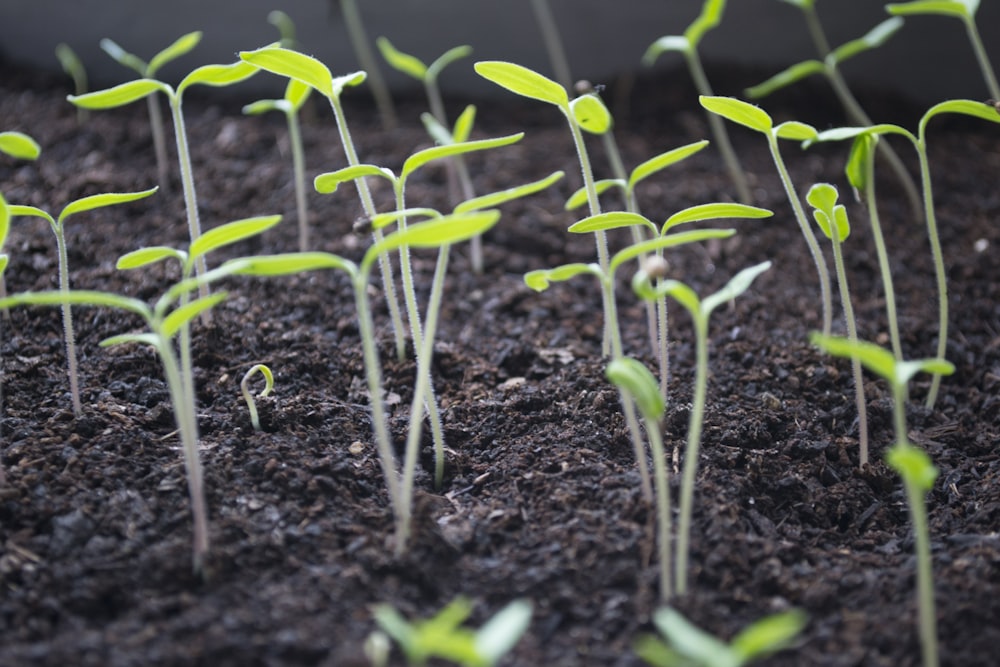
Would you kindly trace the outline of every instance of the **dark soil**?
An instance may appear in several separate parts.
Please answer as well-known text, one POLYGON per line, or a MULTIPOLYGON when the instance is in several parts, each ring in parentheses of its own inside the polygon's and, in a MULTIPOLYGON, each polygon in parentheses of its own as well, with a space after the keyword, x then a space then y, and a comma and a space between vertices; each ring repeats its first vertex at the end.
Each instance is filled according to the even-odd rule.
MULTIPOLYGON (((600 298, 593 280, 574 280, 534 294, 521 282, 524 271, 594 258, 593 241, 564 231, 574 219, 561 205, 579 181, 566 124, 554 109, 512 99, 480 106, 476 137, 527 131, 520 144, 468 159, 477 192, 486 193, 566 169, 568 179, 546 193, 504 206, 503 221, 486 236, 486 272, 471 274, 464 248, 455 252, 433 369, 450 451, 444 489, 432 489, 429 436, 418 476, 416 535, 408 555, 392 557, 392 517, 374 449, 353 299, 345 275, 331 272, 270 280, 230 280, 230 296, 194 334, 201 439, 213 545, 206 582, 192 575, 190 512, 178 439, 161 370, 152 351, 135 346, 101 349, 98 341, 140 325, 105 309, 76 308, 85 414, 72 417, 58 309, 20 309, 3 322, 3 483, 0 494, 0 665, 364 665, 361 646, 374 627, 369 605, 386 601, 409 617, 428 617, 460 593, 474 600, 476 625, 518 596, 534 601, 532 626, 505 665, 637 665, 632 646, 658 607, 653 513, 640 496, 636 467, 616 393, 602 375, 600 298), (264 432, 254 433, 237 386, 245 370, 260 361, 276 371, 275 398, 260 401, 264 432)), ((690 593, 671 602, 691 620, 723 638, 770 612, 799 607, 811 620, 797 645, 766 662, 771 665, 918 665, 912 529, 900 480, 881 460, 892 438, 891 399, 882 381, 866 380, 874 462, 860 470, 850 365, 818 355, 806 341, 821 319, 817 277, 761 137, 733 128, 733 139, 771 220, 741 222, 734 241, 672 253, 675 273, 707 295, 744 267, 769 259, 775 264, 746 294, 713 316, 708 407, 695 509, 690 593)), ((943 664, 991 665, 1000 642, 1000 399, 1000 313, 995 250, 1000 246, 1000 132, 982 121, 942 120, 930 128, 930 153, 953 310, 948 358, 958 366, 932 412, 921 407, 930 380, 916 380, 908 413, 911 439, 929 452, 942 473, 928 499, 943 664)), ((0 158, 0 187, 9 201, 57 211, 71 199, 100 192, 141 190, 156 183, 145 105, 94 114, 81 126, 60 82, 35 81, 8 65, 0 82, 0 128, 27 131, 44 147, 35 164, 0 158)), ((296 244, 290 161, 282 117, 241 117, 242 97, 189 93, 187 115, 204 226, 277 211, 289 216, 276 230, 215 256, 292 251, 296 244)), ((154 299, 175 275, 167 266, 132 274, 115 271, 116 257, 144 245, 188 243, 178 181, 172 191, 137 203, 71 218, 67 225, 72 285, 154 299)), ((611 90, 619 123, 616 134, 628 165, 709 134, 683 73, 611 90)), ((889 178, 880 187, 907 357, 932 356, 935 343, 936 304, 927 235, 889 178)), ((852 202, 841 172, 845 145, 803 151, 789 142, 784 153, 801 192, 820 179, 836 183, 850 204, 849 275, 862 337, 887 344, 883 297, 864 211, 852 202)), ((640 187, 641 208, 656 222, 687 206, 732 198, 718 154, 707 149, 640 187)), ((403 101, 404 128, 386 133, 360 95, 347 110, 361 159, 398 170, 408 153, 429 144, 419 123, 420 101, 403 101)), ((9 236, 9 291, 52 289, 56 281, 56 243, 46 222, 18 217, 9 236)), ((349 230, 360 209, 352 188, 309 197, 316 248, 359 259, 367 241, 349 230)), ((669 449, 684 448, 693 374, 691 321, 674 306, 671 383, 664 438, 669 449)), ((395 362, 384 307, 377 314, 394 443, 404 442, 415 364, 395 362)), ((345 166, 330 112, 321 106, 304 131, 310 174, 345 166)), ((770 101, 771 112, 828 127, 841 122, 823 91, 808 88, 770 101)), ((627 351, 651 364, 643 310, 623 283, 619 293, 627 351)), ((449 209, 444 170, 428 169, 413 180, 407 203, 449 209)), ((872 94, 865 99, 874 118, 913 124, 921 110, 872 94)), ((732 95, 761 77, 719 73, 717 90, 732 95)), ((417 254, 417 284, 428 285, 434 256, 417 254)), ((600 142, 591 145, 598 173, 607 174, 600 142)), ((375 188, 382 209, 391 208, 390 192, 375 188)))

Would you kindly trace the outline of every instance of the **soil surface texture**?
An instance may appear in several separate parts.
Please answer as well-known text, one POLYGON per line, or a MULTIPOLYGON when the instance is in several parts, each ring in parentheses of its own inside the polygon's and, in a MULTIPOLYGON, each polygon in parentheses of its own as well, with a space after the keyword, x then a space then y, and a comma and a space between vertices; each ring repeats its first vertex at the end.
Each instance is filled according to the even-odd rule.
MULTIPOLYGON (((603 376, 601 297, 595 280, 583 276, 536 294, 523 284, 525 271, 596 259, 593 237, 565 231, 583 213, 563 211, 564 199, 582 183, 570 135, 557 109, 512 96, 479 104, 474 139, 525 131, 520 143, 465 159, 477 194, 505 189, 564 169, 568 176, 548 191, 502 206, 502 221, 484 237, 485 270, 472 272, 466 245, 454 247, 432 370, 448 448, 444 485, 434 489, 431 435, 425 434, 416 483, 415 535, 405 556, 393 556, 393 520, 374 444, 355 307, 347 274, 333 271, 224 282, 230 296, 193 330, 195 382, 212 545, 204 579, 191 572, 192 523, 179 439, 161 366, 150 348, 98 346, 108 336, 140 330, 139 320, 104 308, 74 308, 84 409, 76 419, 71 409, 59 308, 21 308, 2 318, 3 403, 0 508, 0 664, 120 667, 362 665, 375 603, 389 603, 408 618, 427 618, 460 594, 473 601, 476 627, 516 597, 534 603, 530 628, 503 665, 639 666, 633 646, 659 607, 654 512, 641 495, 636 462, 616 389, 603 376), (263 431, 253 431, 238 383, 254 363, 267 363, 277 375, 274 394, 258 401, 263 431)), ((773 219, 714 222, 740 230, 731 240, 668 252, 671 272, 706 296, 743 268, 771 259, 773 266, 743 295, 711 317, 707 410, 696 490, 689 592, 670 603, 696 625, 727 639, 760 616, 795 607, 808 614, 808 625, 793 646, 762 663, 777 666, 904 666, 920 664, 913 533, 902 483, 882 458, 893 439, 892 402, 886 383, 865 374, 872 462, 859 468, 858 428, 850 363, 819 354, 807 341, 822 319, 817 274, 762 136, 729 127, 758 204, 774 211, 773 219)), ((993 665, 1000 645, 1000 307, 996 259, 1000 241, 1000 125, 952 116, 930 123, 928 146, 952 307, 947 357, 956 365, 932 411, 923 406, 930 378, 913 382, 907 414, 910 437, 941 469, 928 501, 942 663, 951 666, 993 665)), ((147 189, 157 180, 145 103, 78 118, 64 83, 7 65, 0 69, 0 129, 28 132, 44 149, 35 163, 0 157, 0 189, 8 201, 57 212, 78 196, 147 189)), ((185 112, 204 228, 255 215, 286 214, 278 228, 210 256, 212 266, 234 256, 295 251, 297 240, 288 138, 282 116, 245 117, 238 88, 188 92, 185 112)), ((70 218, 66 225, 72 286, 154 300, 178 276, 172 264, 129 273, 115 270, 116 258, 143 245, 187 246, 189 240, 171 140, 171 183, 150 199, 70 218)), ((683 72, 612 83, 605 95, 617 119, 616 138, 628 167, 711 134, 683 72)), ((931 253, 923 220, 913 214, 888 170, 882 169, 879 210, 891 260, 906 358, 935 355, 937 311, 931 253)), ((861 337, 888 346, 885 304, 868 217, 842 176, 847 144, 808 149, 786 141, 781 147, 799 193, 820 180, 837 184, 854 226, 844 252, 861 337)), ((638 186, 640 209, 655 223, 688 206, 734 199, 719 153, 711 146, 638 186)), ((348 95, 346 113, 362 161, 398 170, 411 152, 432 145, 419 121, 420 97, 399 100, 401 128, 384 131, 365 94, 348 95)), ((692 394, 695 347, 690 317, 671 302, 669 399, 663 427, 676 506, 692 394)), ((18 217, 7 239, 9 293, 57 287, 56 241, 47 221, 18 217)), ((331 195, 308 194, 313 248, 359 260, 370 238, 351 229, 361 210, 355 189, 344 186, 331 195)), ((381 284, 371 285, 393 443, 402 451, 415 379, 415 362, 396 360, 381 284)), ((302 120, 308 177, 346 165, 332 113, 318 101, 302 120)), ((764 102, 777 121, 798 119, 823 129, 844 123, 827 91, 807 85, 764 102)), ((655 369, 643 306, 628 288, 632 267, 620 271, 618 295, 626 352, 655 369)), ((408 184, 407 205, 452 210, 446 170, 431 166, 408 184)), ((871 117, 915 128, 922 109, 861 91, 871 117)), ((718 71, 713 79, 720 94, 738 95, 761 74, 718 71)), ((414 252, 415 280, 423 304, 433 275, 434 253, 414 252)), ((602 142, 587 138, 598 177, 611 175, 602 142)), ((394 207, 389 187, 371 182, 380 211, 394 207)), ((893 143, 916 177, 912 147, 893 143)), ((835 332, 844 332, 835 286, 835 332)), ((471 100, 451 99, 452 119, 471 100)), ((630 240, 613 233, 613 250, 630 240)))

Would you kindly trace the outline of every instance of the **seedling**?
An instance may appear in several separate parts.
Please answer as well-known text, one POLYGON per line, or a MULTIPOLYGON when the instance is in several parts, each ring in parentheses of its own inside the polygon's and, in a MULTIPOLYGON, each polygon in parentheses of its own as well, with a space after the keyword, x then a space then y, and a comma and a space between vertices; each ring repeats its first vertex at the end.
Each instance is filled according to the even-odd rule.
POLYGON ((251 423, 255 431, 260 432, 262 429, 260 422, 255 400, 250 389, 249 384, 254 374, 258 373, 264 377, 265 381, 265 389, 257 395, 262 398, 268 396, 274 388, 274 379, 273 374, 269 367, 263 364, 254 364, 247 372, 242 379, 240 384, 241 392, 246 403, 250 417, 251 423))
POLYGON ((666 404, 651 372, 638 361, 630 357, 624 357, 611 361, 606 370, 606 377, 636 404, 643 418, 653 460, 658 536, 660 595, 661 602, 668 600, 672 594, 671 577, 670 539, 672 528, 669 479, 661 430, 661 423, 666 404))
MULTIPOLYGON (((202 34, 199 30, 184 35, 156 54, 147 62, 135 55, 126 51, 113 40, 107 38, 100 40, 100 47, 116 61, 134 71, 141 77, 154 80, 160 68, 193 50, 200 42, 202 34)), ((157 165, 159 183, 166 193, 169 189, 168 160, 166 146, 166 138, 159 100, 154 94, 146 97, 157 165)))
MULTIPOLYGON (((347 123, 340 97, 346 88, 360 85, 368 76, 362 71, 334 78, 328 68, 313 57, 290 50, 276 47, 266 47, 253 51, 240 52, 240 59, 256 67, 284 77, 297 80, 315 89, 330 102, 337 124, 343 148, 349 166, 358 166, 360 162, 347 123)), ((406 352, 404 325, 395 287, 391 262, 388 257, 379 257, 382 284, 390 314, 398 358, 404 360, 406 352)), ((364 214, 369 220, 375 217, 376 209, 365 178, 359 178, 355 181, 364 214)), ((378 245, 383 239, 382 230, 375 228, 373 232, 374 243, 378 245)), ((349 7, 356 13, 353 0, 343 0, 342 5, 347 13, 349 7)))
MULTIPOLYGON (((86 93, 88 89, 88 79, 85 67, 75 51, 67 43, 59 43, 55 49, 55 54, 64 72, 73 79, 75 94, 80 95, 86 93)), ((88 115, 86 110, 82 109, 77 109, 78 122, 81 124, 87 121, 88 115)))
POLYGON ((419 667, 436 658, 446 660, 465 667, 493 667, 515 646, 529 626, 532 614, 532 604, 526 600, 515 600, 502 609, 479 629, 474 630, 463 625, 473 611, 471 601, 459 596, 428 620, 409 622, 394 608, 386 604, 375 605, 371 611, 378 626, 399 645, 411 667, 419 667))
MULTIPOLYGON (((190 237, 192 244, 202 234, 198 208, 196 190, 182 108, 183 93, 190 87, 197 84, 218 87, 229 86, 245 80, 257 73, 258 69, 241 61, 226 65, 205 65, 194 70, 182 79, 176 88, 155 79, 142 78, 107 89, 80 96, 68 96, 69 101, 82 108, 93 109, 106 109, 119 107, 149 96, 156 92, 163 92, 167 97, 171 108, 190 237)), ((184 45, 177 46, 186 39, 190 41, 196 39, 189 35, 183 37, 158 55, 170 59, 176 56, 176 49, 183 51, 184 45)), ((201 299, 208 295, 208 281, 199 281, 198 286, 201 299)), ((200 277, 205 271, 204 259, 200 258, 196 265, 196 272, 200 277)))
POLYGON ((367 73, 369 82, 383 126, 384 130, 394 130, 398 124, 396 113, 391 95, 380 70, 369 40, 356 0, 335 0, 340 6, 345 24, 347 28, 348 36, 361 69, 367 73))
POLYGON ((305 162, 298 116, 312 89, 300 81, 291 78, 286 87, 284 97, 279 100, 261 100, 243 107, 243 113, 253 115, 260 114, 273 110, 281 111, 286 117, 293 164, 294 183, 299 234, 299 251, 304 252, 309 249, 309 226, 305 184, 305 162))
MULTIPOLYGON (((252 258, 238 263, 237 271, 244 275, 274 276, 320 269, 337 269, 347 273, 352 283, 358 316, 366 377, 371 404, 374 435, 379 458, 396 524, 395 554, 400 555, 406 551, 411 530, 412 494, 402 492, 407 487, 400 481, 382 399, 382 381, 381 366, 377 351, 373 320, 367 292, 372 267, 381 255, 396 250, 404 244, 412 248, 438 248, 463 241, 492 227, 499 220, 499 212, 493 210, 444 216, 413 224, 385 236, 382 241, 369 247, 360 264, 330 253, 312 252, 252 258)), ((404 467, 416 464, 416 455, 406 454, 402 475, 403 479, 413 479, 414 470, 404 467)))
POLYGON ((547 0, 532 0, 532 7, 556 80, 567 89, 571 87, 573 79, 568 61, 559 32, 558 25, 553 15, 550 5, 547 0))
POLYGON ((699 298, 692 288, 676 280, 666 280, 653 285, 648 274, 644 271, 637 272, 632 281, 633 290, 643 299, 656 299, 663 295, 671 296, 689 311, 695 328, 696 348, 696 374, 681 481, 679 526, 675 566, 676 591, 680 596, 687 592, 690 529, 692 515, 694 486, 700 447, 708 372, 708 326, 711 313, 719 306, 734 299, 746 291, 760 274, 769 269, 772 264, 768 261, 743 270, 734 276, 722 289, 703 299, 699 298))
MULTIPOLYGON (((831 49, 816 11, 814 0, 784 0, 802 11, 819 59, 806 60, 791 66, 760 84, 746 90, 746 95, 752 99, 760 99, 780 89, 817 74, 824 76, 828 81, 850 122, 860 126, 873 125, 872 121, 851 91, 840 71, 840 64, 860 54, 879 48, 901 28, 903 19, 891 18, 877 25, 862 37, 848 42, 835 49, 831 49)), ((883 143, 878 148, 895 174, 914 212, 919 212, 921 207, 919 193, 913 180, 899 156, 888 143, 883 143)))
POLYGON ((288 14, 281 10, 271 10, 267 17, 267 21, 277 29, 280 37, 279 44, 282 48, 293 49, 297 46, 296 30, 295 24, 288 14))
MULTIPOLYGON (((644 64, 652 65, 663 52, 674 51, 680 52, 684 57, 696 88, 701 96, 713 96, 714 94, 698 53, 698 46, 705 34, 718 26, 725 8, 726 0, 705 0, 700 14, 688 27, 682 35, 672 35, 659 38, 646 51, 642 59, 644 64)), ((708 112, 707 117, 714 141, 718 146, 740 201, 748 205, 754 200, 745 173, 734 150, 725 125, 718 116, 708 112)))
POLYGON ((829 334, 832 324, 832 301, 829 271, 822 251, 806 217, 800 200, 780 153, 778 139, 805 141, 815 139, 818 133, 812 126, 796 121, 788 121, 775 125, 769 115, 759 107, 734 98, 700 96, 700 103, 709 111, 733 122, 764 134, 767 139, 771 155, 816 268, 819 280, 822 305, 822 331, 829 334))
POLYGON ((894 402, 895 443, 886 453, 887 462, 903 477, 914 532, 917 567, 919 626, 924 667, 938 667, 938 657, 936 620, 928 520, 924 496, 931 490, 938 473, 925 452, 909 442, 905 420, 905 405, 908 383, 917 373, 926 372, 936 376, 952 374, 956 368, 943 358, 900 361, 886 350, 872 343, 814 334, 809 338, 813 344, 832 355, 858 359, 868 369, 889 382, 894 402))
MULTIPOLYGON (((70 290, 69 279, 68 256, 64 228, 66 219, 75 214, 109 206, 131 202, 147 197, 157 191, 155 187, 145 191, 134 193, 107 193, 82 198, 67 204, 57 218, 53 218, 49 213, 33 206, 14 205, 9 208, 11 216, 36 216, 48 221, 56 237, 58 260, 59 288, 61 292, 66 293, 70 290)), ((82 413, 79 385, 77 355, 74 328, 70 304, 68 301, 62 304, 62 312, 72 407, 75 416, 79 417, 82 413)))
POLYGON ((728 644, 694 625, 674 609, 668 607, 658 610, 653 617, 653 622, 663 638, 650 635, 641 637, 636 643, 636 653, 649 664, 655 667, 742 667, 786 648, 791 644, 804 628, 807 622, 806 616, 797 609, 771 615, 754 622, 742 630, 728 644))
POLYGON ((980 4, 979 0, 912 0, 908 2, 888 4, 885 9, 894 16, 933 15, 951 16, 960 19, 964 23, 970 43, 974 51, 989 93, 993 99, 1000 99, 1000 88, 975 21, 975 16, 980 4))
MULTIPOLYGON (((931 119, 940 114, 953 113, 971 116, 1000 124, 1000 115, 992 104, 969 100, 949 100, 932 106, 921 118, 916 135, 897 125, 881 124, 869 127, 837 128, 817 134, 811 141, 835 141, 853 139, 861 135, 881 136, 887 134, 903 135, 912 143, 918 154, 923 195, 923 207, 935 270, 936 285, 938 294, 938 337, 936 353, 937 358, 945 358, 948 330, 948 302, 946 273, 937 225, 926 140, 926 128, 931 119)), ((934 374, 926 401, 927 408, 933 408, 940 388, 941 375, 934 374)))
MULTIPOLYGON (((837 203, 838 193, 835 187, 826 183, 812 185, 807 195, 807 200, 814 208, 813 217, 825 235, 831 240, 836 273, 847 332, 849 341, 858 341, 857 329, 843 257, 842 243, 850 235, 850 226, 845 207, 837 203)), ((867 411, 860 362, 856 357, 852 362, 852 371, 855 388, 855 399, 858 415, 859 447, 860 451, 859 464, 863 468, 868 462, 868 442, 867 411)))

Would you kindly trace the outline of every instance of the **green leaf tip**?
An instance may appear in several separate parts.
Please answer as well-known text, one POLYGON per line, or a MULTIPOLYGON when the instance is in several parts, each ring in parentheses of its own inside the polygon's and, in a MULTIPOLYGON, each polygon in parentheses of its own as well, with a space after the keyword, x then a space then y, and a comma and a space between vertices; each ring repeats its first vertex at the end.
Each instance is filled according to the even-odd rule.
POLYGON ((761 108, 749 103, 732 97, 710 96, 700 95, 699 100, 700 104, 707 110, 733 122, 766 134, 771 132, 773 125, 771 117, 761 108))
POLYGON ((628 357, 612 360, 606 370, 606 375, 612 383, 626 391, 635 401, 645 420, 658 421, 662 416, 665 410, 665 401, 656 380, 649 369, 636 359, 628 357))
POLYGON ((0 151, 14 158, 26 160, 34 160, 38 158, 41 152, 39 144, 31 137, 24 133, 15 131, 0 132, 0 151))
POLYGON ((502 61, 482 61, 475 63, 474 68, 479 75, 496 84, 519 95, 545 102, 564 108, 568 107, 569 99, 566 90, 558 83, 528 68, 513 63, 502 61))

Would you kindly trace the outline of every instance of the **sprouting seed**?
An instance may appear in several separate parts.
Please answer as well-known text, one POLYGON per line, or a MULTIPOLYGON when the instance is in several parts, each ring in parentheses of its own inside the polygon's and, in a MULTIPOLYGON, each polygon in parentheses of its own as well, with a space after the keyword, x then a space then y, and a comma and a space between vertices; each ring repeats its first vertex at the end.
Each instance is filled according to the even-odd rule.
POLYGON ((262 429, 259 419, 256 403, 249 386, 249 383, 253 376, 258 373, 264 377, 265 381, 265 389, 257 395, 262 398, 267 396, 272 392, 274 385, 274 377, 272 371, 267 365, 261 364, 254 364, 246 373, 242 379, 240 385, 242 394, 247 405, 252 425, 255 431, 260 432, 262 429))

